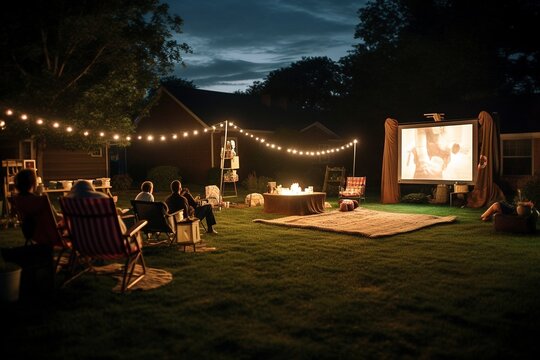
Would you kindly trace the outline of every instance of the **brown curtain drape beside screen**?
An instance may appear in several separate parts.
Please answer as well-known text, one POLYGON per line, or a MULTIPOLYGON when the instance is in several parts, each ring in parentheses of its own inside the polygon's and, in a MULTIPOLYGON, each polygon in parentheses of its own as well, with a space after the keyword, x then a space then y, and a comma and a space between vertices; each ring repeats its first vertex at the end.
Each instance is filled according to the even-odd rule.
POLYGON ((499 173, 500 166, 499 137, 496 126, 490 114, 485 111, 481 111, 478 117, 479 121, 479 140, 480 144, 479 163, 477 167, 477 176, 473 191, 469 194, 467 206, 474 208, 484 207, 496 201, 504 200, 505 196, 499 187, 494 181, 494 176, 499 173))
POLYGON ((394 119, 388 118, 385 122, 385 137, 382 168, 381 189, 381 202, 384 204, 398 203, 400 199, 400 190, 398 182, 398 158, 399 154, 398 147, 398 122, 394 119))

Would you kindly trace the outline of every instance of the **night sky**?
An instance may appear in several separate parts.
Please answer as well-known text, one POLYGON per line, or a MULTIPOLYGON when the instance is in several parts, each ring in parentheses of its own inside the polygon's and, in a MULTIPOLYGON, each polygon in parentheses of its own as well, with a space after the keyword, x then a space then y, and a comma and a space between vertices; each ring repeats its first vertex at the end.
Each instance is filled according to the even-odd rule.
POLYGON ((168 0, 171 13, 181 16, 184 21, 183 32, 179 37, 180 41, 188 43, 193 48, 193 53, 184 56, 186 67, 178 65, 175 72, 176 76, 193 81, 198 88, 227 92, 244 90, 256 80, 262 80, 270 71, 284 67, 306 56, 327 56, 336 61, 352 49, 352 44, 359 42, 354 39, 354 30, 359 21, 356 11, 367 1, 363 0, 219 0, 168 0))

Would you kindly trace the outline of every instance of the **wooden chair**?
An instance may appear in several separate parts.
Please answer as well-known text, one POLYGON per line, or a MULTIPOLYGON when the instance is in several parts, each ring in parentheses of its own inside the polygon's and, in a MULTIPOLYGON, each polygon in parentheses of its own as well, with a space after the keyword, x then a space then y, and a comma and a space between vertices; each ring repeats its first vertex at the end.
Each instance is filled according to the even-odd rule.
POLYGON ((365 197, 366 177, 347 177, 346 186, 344 190, 339 191, 339 199, 357 199, 359 203, 363 200, 365 201, 365 197))
POLYGON ((126 231, 122 232, 116 209, 112 198, 73 198, 61 197, 60 203, 75 255, 72 259, 72 270, 79 265, 86 266, 83 270, 72 278, 74 278, 85 272, 92 269, 94 260, 112 260, 125 259, 122 281, 121 291, 125 292, 143 278, 146 273, 146 267, 141 246, 138 240, 138 235, 148 221, 139 221, 126 231), (138 263, 142 269, 140 274, 135 274, 135 268, 138 263))
POLYGON ((65 228, 58 222, 53 212, 52 207, 47 196, 21 195, 13 196, 13 205, 21 223, 21 228, 26 241, 24 245, 36 244, 50 246, 53 251, 57 253, 56 259, 53 259, 55 267, 55 272, 59 270, 61 259, 65 252, 71 250, 71 243, 65 228))

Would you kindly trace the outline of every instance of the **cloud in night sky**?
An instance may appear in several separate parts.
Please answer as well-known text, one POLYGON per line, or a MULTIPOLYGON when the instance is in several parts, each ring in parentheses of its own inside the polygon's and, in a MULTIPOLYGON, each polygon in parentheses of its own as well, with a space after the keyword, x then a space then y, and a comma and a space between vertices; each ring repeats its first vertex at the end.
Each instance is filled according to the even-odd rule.
POLYGON ((178 36, 179 41, 188 43, 193 48, 193 54, 184 55, 185 67, 177 65, 175 75, 192 81, 200 88, 228 92, 243 90, 257 80, 261 80, 271 71, 285 66, 306 56, 327 56, 335 60, 346 55, 356 41, 354 37, 355 27, 358 23, 357 11, 366 1, 336 0, 168 0, 171 12, 177 14, 184 20, 183 33, 178 36))

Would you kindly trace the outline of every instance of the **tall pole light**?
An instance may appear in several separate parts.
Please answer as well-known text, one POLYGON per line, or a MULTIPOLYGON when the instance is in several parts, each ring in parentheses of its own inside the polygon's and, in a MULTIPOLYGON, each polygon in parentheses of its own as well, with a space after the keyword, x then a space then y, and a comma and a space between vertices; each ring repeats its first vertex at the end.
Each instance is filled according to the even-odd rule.
POLYGON ((224 170, 225 154, 225 150, 227 142, 228 130, 228 120, 225 120, 225 128, 223 145, 221 149, 221 160, 220 165, 221 169, 220 184, 220 203, 222 202, 223 194, 223 184, 224 170))
POLYGON ((355 176, 355 172, 356 156, 356 148, 358 140, 357 142, 356 138, 353 142, 353 169, 352 174, 353 178, 355 176))

